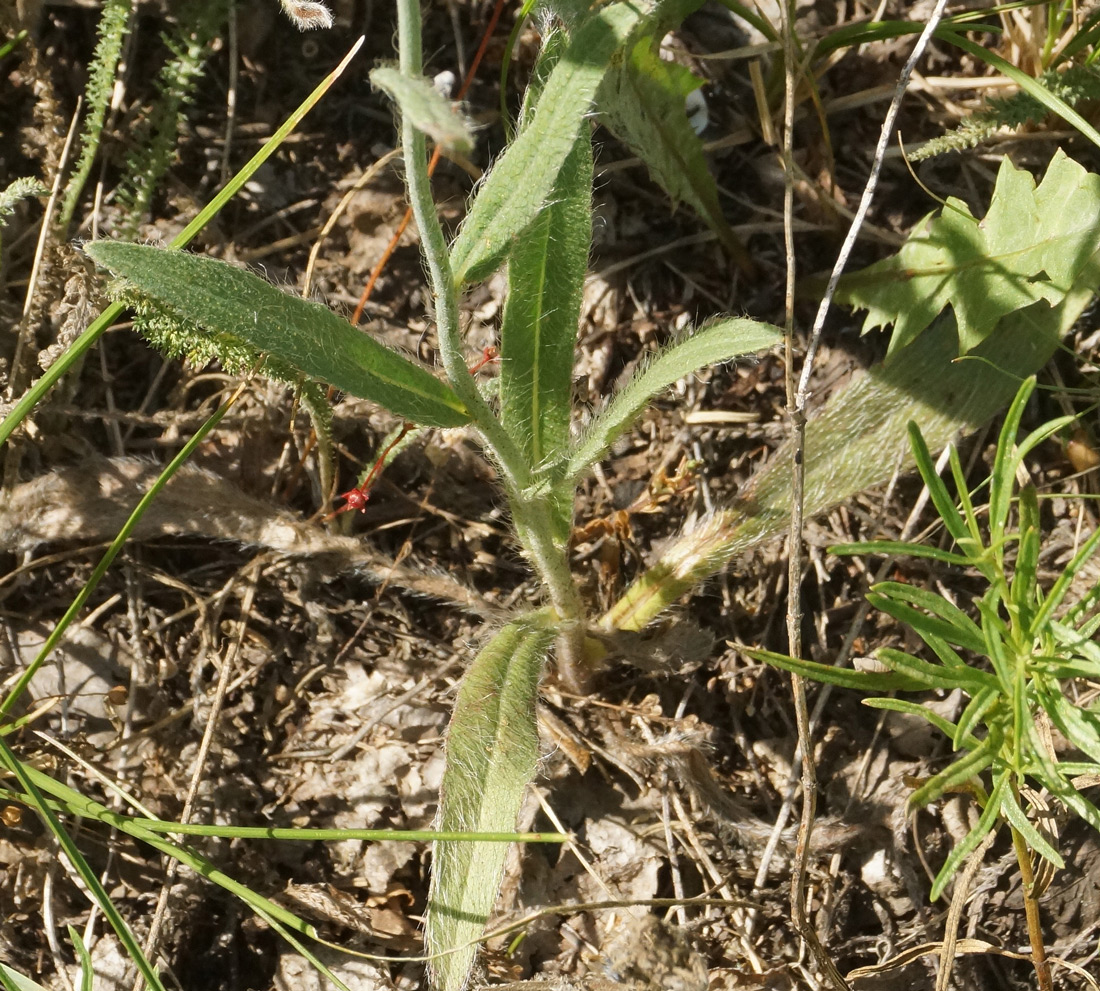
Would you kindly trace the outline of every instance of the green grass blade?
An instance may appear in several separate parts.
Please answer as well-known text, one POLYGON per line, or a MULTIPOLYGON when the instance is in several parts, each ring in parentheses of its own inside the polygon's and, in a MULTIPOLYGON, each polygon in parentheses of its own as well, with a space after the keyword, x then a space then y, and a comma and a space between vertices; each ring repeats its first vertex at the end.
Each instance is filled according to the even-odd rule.
POLYGON ((21 787, 32 799, 37 813, 46 827, 53 835, 74 869, 88 889, 88 896, 101 910, 118 937, 126 952, 134 963, 152 991, 165 991, 157 973, 142 951, 136 938, 101 884, 97 875, 84 858, 75 843, 61 824, 28 774, 28 770, 15 755, 4 740, 0 737, 0 760, 18 781, 21 787))
POLYGON ((853 690, 868 692, 918 691, 927 687, 925 681, 892 672, 860 671, 799 659, 765 650, 738 645, 737 650, 759 663, 765 663, 815 681, 853 690))
POLYGON ((495 164, 475 198, 451 251, 451 266, 456 286, 484 279, 500 266, 516 241, 542 211, 553 190, 563 164, 575 146, 578 122, 584 119, 611 60, 641 20, 643 13, 631 3, 615 3, 604 6, 584 21, 548 78, 531 123, 495 164))
POLYGON ((40 668, 63 637, 68 627, 82 609, 118 554, 136 525, 161 489, 218 424, 233 403, 231 399, 212 414, 165 468, 149 491, 139 502, 96 566, 88 580, 45 641, 37 655, 0 702, 0 716, 7 715, 40 668))
POLYGON ((0 986, 6 991, 47 991, 44 987, 22 974, 18 973, 0 962, 0 986))
POLYGON ((56 808, 110 825, 183 864, 205 879, 218 885, 256 910, 307 936, 315 937, 316 933, 313 927, 288 910, 270 901, 227 874, 195 850, 142 827, 137 820, 114 813, 106 807, 32 767, 24 766, 24 780, 30 785, 24 790, 37 809, 39 799, 50 813, 56 808), (45 795, 50 795, 53 801, 45 799, 45 795))
MULTIPOLYGON (((573 147, 559 174, 552 200, 509 255, 509 290, 502 323, 500 389, 502 422, 535 468, 561 457, 569 439, 572 392, 572 372, 583 285, 591 239, 592 151, 589 124, 584 120, 573 147)), ((573 490, 569 490, 569 514, 562 522, 567 532, 571 519, 573 490)))
POLYGON ((80 991, 93 991, 94 975, 94 968, 86 946, 75 927, 69 925, 67 930, 81 965, 81 978, 80 991))
POLYGON ((373 340, 323 305, 292 296, 255 275, 216 259, 125 242, 101 241, 85 244, 84 252, 103 267, 122 278, 172 315, 216 335, 225 334, 277 359, 306 375, 359 397, 369 399, 418 424, 440 427, 461 426, 470 420, 464 406, 449 386, 420 366, 373 340))
MULTIPOLYGON (((169 244, 169 249, 180 249, 186 246, 236 194, 260 167, 275 151, 341 75, 366 39, 361 36, 334 70, 328 74, 246 164, 169 244)), ((73 343, 66 351, 24 394, 0 424, 0 447, 15 429, 71 368, 78 364, 82 357, 123 312, 124 306, 112 303, 73 343)))
MULTIPOLYGON (((461 682, 447 738, 439 823, 441 830, 501 831, 513 829, 527 788, 539 759, 535 709, 538 682, 554 633, 537 615, 507 624, 480 652, 461 682)), ((445 991, 458 991, 465 987, 476 955, 476 944, 497 897, 507 848, 500 844, 447 842, 435 843, 426 932, 427 946, 433 957, 435 985, 445 991)))
POLYGON ((677 381, 701 368, 772 347, 781 341, 783 332, 771 325, 743 318, 730 318, 707 326, 665 348, 613 398, 591 424, 584 428, 582 438, 569 455, 565 471, 565 478, 576 479, 603 456, 615 439, 626 430, 654 397, 677 381))

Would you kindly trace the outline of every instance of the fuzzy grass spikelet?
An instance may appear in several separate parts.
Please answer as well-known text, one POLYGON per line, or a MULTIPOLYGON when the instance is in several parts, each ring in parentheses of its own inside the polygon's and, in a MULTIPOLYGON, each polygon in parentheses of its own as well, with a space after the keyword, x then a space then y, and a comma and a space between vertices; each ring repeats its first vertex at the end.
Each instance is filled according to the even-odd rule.
MULTIPOLYGON (((988 100, 986 109, 977 112, 962 120, 957 128, 924 144, 911 155, 911 161, 920 161, 954 151, 959 151, 976 146, 1000 130, 1039 123, 1048 116, 1049 110, 1028 93, 1022 91, 1012 95, 988 100)), ((1050 70, 1040 75, 1038 82, 1052 94, 1076 109, 1082 101, 1100 99, 1100 71, 1090 65, 1073 65, 1064 71, 1050 70)))
POLYGON ((91 172, 99 146, 107 110, 109 106, 123 42, 129 22, 132 5, 130 0, 105 0, 98 26, 98 39, 85 90, 85 101, 89 109, 82 128, 80 159, 66 187, 60 222, 61 230, 67 229, 75 211, 78 200, 91 172))
POLYGON ((118 200, 126 208, 127 220, 121 231, 132 235, 148 211, 155 189, 175 158, 178 135, 186 107, 192 102, 196 85, 211 51, 210 44, 224 27, 227 14, 227 0, 194 0, 180 9, 176 36, 163 38, 173 57, 161 68, 157 84, 158 101, 146 117, 145 126, 135 142, 136 151, 128 158, 126 165, 126 183, 119 189, 118 200))

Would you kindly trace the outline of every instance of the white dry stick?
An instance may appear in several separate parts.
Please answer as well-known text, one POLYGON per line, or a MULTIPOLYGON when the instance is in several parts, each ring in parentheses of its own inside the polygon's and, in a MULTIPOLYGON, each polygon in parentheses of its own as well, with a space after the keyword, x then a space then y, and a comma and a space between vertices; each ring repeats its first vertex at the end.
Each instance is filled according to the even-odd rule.
MULTIPOLYGON (((787 623, 790 654, 801 657, 799 594, 801 583, 801 557, 800 546, 803 517, 805 411, 808 399, 808 384, 826 318, 840 278, 873 199, 886 149, 914 68, 942 17, 947 0, 938 1, 902 70, 876 146, 872 165, 859 205, 835 263, 816 316, 796 393, 792 397, 790 385, 792 304, 794 273, 792 225, 792 186, 791 133, 793 121, 794 59, 793 28, 787 8, 783 7, 786 80, 785 106, 784 161, 786 172, 784 214, 787 251, 787 307, 788 412, 798 439, 792 484, 792 507, 788 567, 788 608, 787 623)), ((812 760, 804 759, 812 750, 810 722, 802 680, 793 675, 792 682, 799 737, 792 773, 801 766, 803 793, 802 813, 791 877, 791 903, 795 924, 828 981, 835 989, 848 987, 807 918, 804 890, 808 865, 809 845, 815 811, 816 781, 812 760)), ((776 836, 782 827, 781 821, 776 823, 776 836)))
POLYGON ((891 137, 900 106, 916 63, 922 55, 943 16, 946 0, 936 0, 935 7, 929 18, 901 72, 893 99, 883 122, 870 173, 859 205, 837 258, 816 316, 798 388, 797 406, 804 411, 808 396, 808 383, 815 354, 819 344, 822 330, 838 284, 874 196, 886 149, 891 137))

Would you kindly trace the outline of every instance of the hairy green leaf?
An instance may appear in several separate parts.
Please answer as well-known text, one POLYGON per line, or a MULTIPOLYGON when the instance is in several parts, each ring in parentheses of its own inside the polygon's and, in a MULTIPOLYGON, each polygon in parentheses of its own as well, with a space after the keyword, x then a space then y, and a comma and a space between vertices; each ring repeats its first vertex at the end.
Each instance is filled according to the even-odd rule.
POLYGON ((141 245, 103 240, 84 245, 84 253, 177 317, 208 331, 242 341, 257 352, 271 354, 302 374, 333 385, 347 393, 376 402, 398 415, 422 425, 442 427, 460 426, 470 420, 464 406, 449 386, 418 365, 373 340, 322 305, 292 296, 251 273, 215 259, 141 245))
MULTIPOLYGON (((915 419, 928 441, 928 448, 937 451, 956 435, 974 430, 1012 399, 1022 378, 1042 367, 1093 296, 1100 279, 1100 253, 1084 269, 1066 303, 1060 308, 1031 307, 1005 318, 996 335, 979 348, 979 360, 955 361, 958 340, 954 317, 947 313, 907 351, 906 360, 879 364, 838 394, 807 424, 805 440, 805 510, 807 518, 839 503, 854 493, 885 482, 908 462, 907 423, 915 419)), ((798 447, 793 440, 785 443, 739 493, 734 505, 711 516, 668 547, 600 621, 611 629, 643 629, 655 616, 727 563, 732 556, 785 531, 790 521, 791 463, 798 447)))
POLYGON ((703 80, 681 65, 661 58, 658 51, 660 38, 647 35, 633 44, 628 57, 616 66, 603 81, 596 99, 601 122, 644 161, 653 179, 668 193, 674 204, 687 202, 713 230, 729 254, 747 274, 756 268, 749 255, 721 212, 716 185, 707 165, 702 142, 693 129, 685 111, 685 97, 703 85, 703 80))
POLYGON ((946 306, 952 306, 958 323, 959 353, 966 353, 986 338, 1003 317, 1044 299, 1051 308, 1060 303, 1091 256, 1100 248, 1100 227, 1094 220, 1100 209, 1100 175, 1088 172, 1058 149, 1038 187, 1030 172, 1016 169, 1006 157, 1002 163, 989 209, 984 219, 978 222, 964 202, 952 196, 940 216, 925 218, 896 255, 842 280, 837 300, 867 311, 864 332, 893 323, 891 354, 914 340, 946 306))
MULTIPOLYGON (((516 245, 509 258, 509 289, 501 329, 501 418, 506 429, 516 439, 532 465, 537 467, 561 458, 569 439, 574 351, 591 236, 591 189, 593 168, 590 132, 585 122, 559 175, 552 200, 516 245)), ((560 541, 567 539, 572 517, 573 492, 570 487, 555 506, 560 541)))
POLYGON ((772 347, 781 342, 783 332, 771 325, 743 318, 730 318, 706 326, 666 347, 620 391, 584 430, 582 439, 574 446, 566 464, 565 478, 577 478, 606 452, 615 439, 630 426, 652 398, 679 380, 701 368, 772 347))
POLYGON ((382 90, 396 102, 402 114, 410 119, 415 127, 444 148, 465 154, 473 147, 473 140, 470 128, 453 103, 445 98, 428 79, 406 76, 394 67, 380 67, 372 70, 370 74, 372 85, 382 90))
POLYGON ((559 172, 575 145, 579 121, 584 119, 612 57, 621 48, 644 14, 632 3, 619 2, 606 5, 584 21, 548 78, 531 122, 496 163, 475 198, 451 251, 451 266, 456 286, 484 279, 500 266, 516 241, 542 211, 555 186, 559 172))
MULTIPOLYGON (((482 649, 462 680, 448 733, 438 828, 448 831, 500 832, 514 830, 525 791, 534 774, 539 752, 535 708, 539 676, 554 634, 536 615, 509 623, 482 649)), ((435 842, 426 934, 428 948, 432 955, 437 987, 445 991, 459 991, 465 986, 476 954, 476 943, 497 897, 507 848, 506 844, 435 842)))

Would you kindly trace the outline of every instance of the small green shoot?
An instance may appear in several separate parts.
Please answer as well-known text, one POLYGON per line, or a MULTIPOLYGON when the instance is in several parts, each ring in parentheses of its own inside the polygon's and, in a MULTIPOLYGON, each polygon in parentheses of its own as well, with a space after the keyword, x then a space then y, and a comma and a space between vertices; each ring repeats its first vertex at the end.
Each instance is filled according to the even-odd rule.
POLYGON ((883 648, 875 656, 892 674, 847 671, 758 650, 746 650, 747 655, 818 681, 866 691, 962 690, 969 701, 956 723, 922 705, 893 698, 868 698, 865 705, 918 715, 949 737, 959 756, 913 791, 909 804, 917 809, 960 790, 969 792, 982 808, 978 823, 947 857, 932 885, 931 898, 939 898, 969 854, 994 830, 1005 824, 1027 849, 1060 869, 1064 859, 1027 817, 1020 800, 1028 789, 1045 789, 1069 809, 1100 831, 1100 809, 1073 784, 1079 774, 1100 772, 1100 713, 1074 704, 1061 686, 1069 680, 1100 674, 1094 643, 1096 586, 1081 599, 1087 608, 1064 608, 1071 585, 1100 545, 1100 530, 1087 539, 1053 585, 1046 589, 1039 580, 1040 523, 1034 489, 1017 485, 1017 472, 1028 452, 1063 428, 1073 418, 1057 418, 1017 441, 1024 407, 1036 384, 1032 377, 1020 387, 999 436, 984 520, 967 486, 957 451, 949 449, 951 474, 960 495, 958 506, 936 469, 919 429, 911 427, 911 441, 917 466, 956 549, 950 553, 899 542, 874 542, 831 547, 834 554, 914 554, 980 574, 986 588, 975 603, 977 620, 939 594, 897 582, 877 583, 868 595, 873 604, 916 632, 936 658, 932 663, 904 651, 883 648), (1043 724, 1055 726, 1089 761, 1063 765, 1049 748, 1043 724), (899 677, 910 682, 907 687, 891 680, 899 677))

